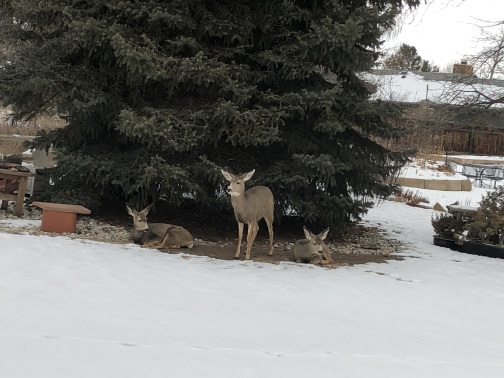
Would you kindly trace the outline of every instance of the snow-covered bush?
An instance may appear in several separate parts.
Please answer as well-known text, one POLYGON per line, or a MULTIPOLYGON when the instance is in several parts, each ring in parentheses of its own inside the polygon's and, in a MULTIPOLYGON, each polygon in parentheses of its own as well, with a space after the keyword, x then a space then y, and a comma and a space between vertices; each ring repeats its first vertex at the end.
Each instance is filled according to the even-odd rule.
POLYGON ((468 231, 468 238, 472 240, 480 240, 483 242, 498 244, 503 244, 504 238, 504 185, 492 192, 490 192, 485 196, 484 196, 477 211, 470 222, 465 226, 468 231))

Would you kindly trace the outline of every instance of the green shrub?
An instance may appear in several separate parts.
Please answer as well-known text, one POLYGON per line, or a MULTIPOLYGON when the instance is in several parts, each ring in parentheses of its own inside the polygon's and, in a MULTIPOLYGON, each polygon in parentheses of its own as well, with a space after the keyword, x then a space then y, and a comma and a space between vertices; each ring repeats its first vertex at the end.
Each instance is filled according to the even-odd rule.
POLYGON ((431 219, 431 223, 437 235, 443 238, 450 239, 454 239, 454 234, 462 233, 464 231, 465 221, 461 219, 458 219, 451 214, 447 213, 435 214, 431 219))
POLYGON ((468 230, 468 238, 474 240, 480 240, 484 242, 490 242, 496 244, 503 244, 504 236, 504 187, 502 186, 492 192, 490 192, 481 200, 479 208, 465 228, 468 230))

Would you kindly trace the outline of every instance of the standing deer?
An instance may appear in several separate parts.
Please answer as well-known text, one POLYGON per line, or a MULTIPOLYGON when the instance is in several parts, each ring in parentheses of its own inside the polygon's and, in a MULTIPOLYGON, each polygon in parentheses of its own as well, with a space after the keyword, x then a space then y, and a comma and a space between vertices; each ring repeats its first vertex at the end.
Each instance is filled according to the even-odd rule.
POLYGON ((250 259, 250 252, 259 228, 258 223, 263 217, 267 225, 269 234, 269 250, 268 254, 271 256, 273 252, 273 233, 274 207, 274 200, 273 195, 270 189, 264 186, 255 186, 245 191, 245 183, 253 176, 255 169, 242 175, 236 176, 222 169, 221 171, 225 179, 230 182, 227 190, 231 197, 231 203, 233 207, 236 220, 238 223, 238 241, 236 253, 234 257, 239 259, 244 225, 247 224, 247 239, 245 259, 250 259))
POLYGON ((329 249, 323 241, 327 236, 329 232, 329 228, 317 235, 314 234, 304 226, 303 228, 306 239, 297 240, 293 248, 293 254, 295 262, 307 262, 315 264, 326 263, 333 262, 329 249))
POLYGON ((183 247, 192 248, 194 244, 193 236, 184 228, 180 226, 163 223, 148 223, 147 215, 154 204, 151 204, 139 212, 126 205, 128 213, 133 217, 133 227, 130 233, 131 238, 135 243, 146 247, 157 248, 179 248, 183 247))

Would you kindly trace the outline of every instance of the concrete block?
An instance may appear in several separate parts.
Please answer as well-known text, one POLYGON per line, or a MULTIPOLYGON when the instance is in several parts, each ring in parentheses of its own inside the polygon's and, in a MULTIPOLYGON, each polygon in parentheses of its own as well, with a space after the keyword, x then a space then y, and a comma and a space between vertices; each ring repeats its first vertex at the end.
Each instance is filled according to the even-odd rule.
POLYGON ((397 183, 401 186, 417 188, 424 189, 425 187, 425 180, 423 179, 413 178, 409 178, 399 177, 397 181, 397 183))
POLYGON ((441 190, 443 191, 448 190, 448 182, 451 180, 425 180, 424 188, 426 189, 437 190, 441 190))
POLYGON ((472 189, 472 184, 470 180, 468 179, 466 180, 462 180, 461 183, 461 190, 464 191, 471 191, 472 189))

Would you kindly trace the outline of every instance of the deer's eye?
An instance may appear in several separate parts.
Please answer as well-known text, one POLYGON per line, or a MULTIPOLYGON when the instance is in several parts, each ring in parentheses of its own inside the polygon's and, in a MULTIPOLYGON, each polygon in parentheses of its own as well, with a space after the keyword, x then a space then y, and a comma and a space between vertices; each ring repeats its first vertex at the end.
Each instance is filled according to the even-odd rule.
POLYGON ((239 185, 240 185, 240 181, 237 181, 236 184, 239 185))

